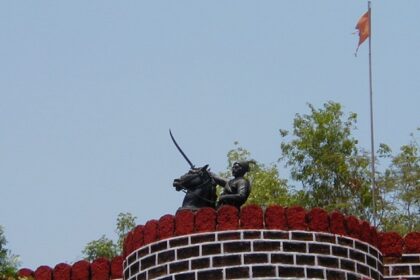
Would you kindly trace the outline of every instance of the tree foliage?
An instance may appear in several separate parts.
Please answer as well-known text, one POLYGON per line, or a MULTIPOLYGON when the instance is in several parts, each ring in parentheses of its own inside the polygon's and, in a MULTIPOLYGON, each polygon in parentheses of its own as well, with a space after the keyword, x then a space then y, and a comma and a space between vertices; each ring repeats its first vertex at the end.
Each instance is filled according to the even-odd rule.
POLYGON ((18 257, 14 255, 5 247, 7 243, 3 228, 4 227, 0 226, 0 279, 17 279, 17 268, 19 264, 18 257))
MULTIPOLYGON (((340 103, 328 102, 318 109, 308 103, 309 114, 295 114, 292 131, 280 130, 282 138, 281 145, 281 160, 285 162, 285 166, 289 168, 291 177, 294 183, 300 183, 301 187, 292 186, 289 182, 280 178, 278 169, 275 164, 265 165, 259 162, 252 166, 251 171, 245 176, 252 182, 252 189, 247 204, 257 204, 261 205, 278 204, 286 206, 294 204, 298 204, 307 208, 321 207, 327 210, 338 210, 347 214, 351 214, 372 222, 374 217, 373 198, 371 186, 370 155, 358 146, 358 142, 354 135, 358 116, 354 113, 344 114, 340 103)), ((393 155, 389 146, 381 143, 374 163, 379 167, 379 159, 389 164, 381 169, 376 171, 376 190, 375 197, 376 223, 379 229, 386 231, 396 231, 403 235, 411 231, 420 231, 420 147, 412 133, 412 140, 407 144, 402 146, 397 154, 393 155)), ((230 169, 235 161, 250 160, 251 153, 236 142, 236 147, 228 152, 228 170, 220 175, 229 178, 230 169)))
POLYGON ((92 261, 100 257, 105 257, 103 258, 111 259, 116 256, 118 255, 118 248, 114 241, 108 238, 104 235, 102 235, 99 239, 95 240, 92 241, 87 244, 82 252, 84 255, 86 260, 91 261, 92 261))
POLYGON ((290 170, 292 179, 303 184, 303 203, 308 207, 322 207, 328 210, 339 210, 348 214, 354 214, 364 218, 369 218, 371 214, 371 197, 369 189, 369 160, 368 155, 362 152, 357 146, 357 141, 352 135, 358 116, 354 113, 345 116, 339 103, 327 102, 320 110, 309 104, 310 114, 297 114, 293 123, 293 130, 289 141, 289 132, 285 130, 279 130, 283 139, 281 143, 282 159, 290 170))
POLYGON ((398 154, 393 157, 389 148, 382 154, 391 159, 391 165, 380 175, 380 179, 378 183, 381 200, 380 224, 383 229, 389 231, 396 231, 402 234, 412 231, 420 231, 420 147, 413 134, 411 134, 412 140, 407 144, 401 146, 398 154))
POLYGON ((135 219, 137 218, 130 213, 119 213, 116 224, 116 229, 115 231, 118 237, 117 243, 103 235, 98 239, 90 242, 86 245, 82 252, 86 260, 92 261, 100 257, 104 257, 110 259, 122 253, 123 241, 128 232, 135 227, 135 219))
POLYGON ((131 231, 136 225, 136 217, 134 216, 130 213, 119 213, 118 217, 117 218, 116 229, 115 231, 118 236, 117 247, 118 249, 116 253, 121 254, 123 247, 123 243, 125 238, 129 231, 131 231))

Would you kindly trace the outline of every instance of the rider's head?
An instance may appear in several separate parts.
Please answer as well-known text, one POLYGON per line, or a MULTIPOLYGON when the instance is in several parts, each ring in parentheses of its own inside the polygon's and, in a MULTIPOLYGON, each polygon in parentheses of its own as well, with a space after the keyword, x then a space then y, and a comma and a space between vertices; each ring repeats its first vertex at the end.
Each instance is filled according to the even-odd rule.
POLYGON ((249 171, 251 167, 248 165, 254 161, 237 161, 239 162, 235 162, 232 167, 232 175, 235 177, 246 175, 244 174, 249 171))

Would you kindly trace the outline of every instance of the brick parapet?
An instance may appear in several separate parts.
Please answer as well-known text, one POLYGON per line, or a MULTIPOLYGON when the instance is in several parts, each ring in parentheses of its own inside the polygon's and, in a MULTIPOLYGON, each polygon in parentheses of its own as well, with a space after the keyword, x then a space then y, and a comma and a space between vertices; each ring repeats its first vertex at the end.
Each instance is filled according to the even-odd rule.
POLYGON ((78 261, 72 264, 73 265, 63 263, 57 264, 54 268, 44 265, 39 267, 34 271, 27 268, 23 268, 18 271, 18 276, 33 278, 36 280, 119 280, 123 278, 122 270, 123 270, 123 256, 118 256, 110 260, 103 258, 99 258, 91 262, 84 260, 78 261))
POLYGON ((262 278, 281 279, 285 278, 320 279, 360 279, 365 276, 374 279, 381 279, 383 266, 381 254, 377 249, 368 243, 351 238, 327 233, 300 231, 261 230, 234 230, 192 234, 158 241, 144 246, 129 255, 124 262, 124 279, 128 280, 135 279, 169 279, 173 280, 188 279, 249 279, 262 278))
MULTIPOLYGON (((123 259, 128 267, 134 261, 133 256, 146 258, 150 255, 155 255, 158 261, 167 258, 168 262, 177 251, 170 252, 172 247, 186 248, 180 254, 193 255, 171 266, 160 265, 151 273, 156 276, 171 269, 183 269, 187 264, 190 271, 159 278, 176 280, 189 279, 216 279, 221 275, 227 279, 236 279, 263 278, 267 275, 284 275, 288 273, 302 274, 302 265, 307 278, 318 279, 344 279, 343 274, 349 279, 358 274, 374 276, 376 271, 387 280, 402 279, 420 280, 420 232, 412 232, 403 237, 394 232, 380 233, 365 221, 337 212, 328 213, 319 207, 308 211, 298 206, 288 208, 277 205, 264 208, 254 205, 247 205, 239 211, 233 207, 225 206, 216 211, 210 208, 203 208, 196 212, 181 211, 174 215, 164 215, 158 220, 152 220, 137 227, 127 235, 124 244, 123 256, 117 257, 110 261, 104 260, 90 262, 80 261, 71 265, 59 264, 54 267, 40 266, 35 271, 25 268, 19 270, 19 275, 32 277, 36 280, 98 280, 121 279, 123 275, 123 259), (217 241, 231 251, 239 239, 244 246, 251 246, 252 250, 257 249, 254 256, 248 256, 246 252, 227 252, 223 246, 218 253, 217 241), (240 266, 224 266, 220 264, 234 260, 236 255, 240 255, 240 266), (273 243, 280 244, 277 251, 262 250, 273 243), (195 258, 197 248, 208 255, 195 258), (224 253, 215 260, 210 256, 224 253), (305 252, 295 252, 292 250, 301 250, 303 245, 305 252), (373 268, 374 259, 376 259, 377 267, 373 268), (361 254, 367 247, 369 252, 361 254), (314 240, 306 240, 311 235, 314 240), (315 253, 317 249, 323 253, 315 253), (210 268, 204 269, 207 264, 210 268), (208 239, 199 241, 204 237, 208 239), (164 249, 165 243, 168 248, 164 249)), ((359 278, 365 280, 371 278, 359 278)))
MULTIPOLYGON (((396 279, 398 271, 406 272, 406 266, 401 266, 397 263, 390 267, 382 261, 383 256, 397 258, 409 253, 419 253, 419 233, 411 233, 403 238, 394 232, 380 233, 366 221, 362 221, 353 216, 346 216, 338 212, 327 213, 324 209, 317 208, 307 211, 299 206, 288 208, 276 205, 265 208, 249 204, 239 211, 235 208, 227 206, 221 208, 217 211, 207 208, 201 209, 197 212, 181 211, 171 218, 160 219, 157 224, 157 233, 165 227, 165 237, 155 233, 151 238, 135 239, 136 234, 144 236, 148 234, 142 227, 126 239, 125 280, 131 280, 134 271, 137 279, 169 279, 173 280, 192 279, 243 279, 287 277, 307 279, 384 279, 396 279), (199 240, 204 235, 207 239, 202 244, 198 243, 191 244, 192 240, 199 240), (200 255, 204 251, 215 250, 213 255, 200 255), (169 257, 168 263, 159 263, 159 258, 169 257), (245 246, 245 252, 228 251, 245 246), (239 244, 227 242, 219 238, 230 240, 240 240, 239 244), (160 246, 164 249, 163 255, 154 250, 160 246), (178 254, 186 254, 187 258, 178 260, 178 254), (275 250, 263 246, 275 245, 275 250), (130 267, 136 259, 138 264, 130 267), (390 271, 390 276, 383 272, 390 271)), ((414 263, 409 269, 410 274, 407 279, 420 279, 418 275, 418 266, 414 263)))
POLYGON ((166 215, 157 220, 151 220, 143 226, 141 225, 129 233, 124 243, 124 256, 149 243, 166 238, 203 232, 222 231, 240 229, 267 229, 317 231, 352 237, 370 244, 380 250, 384 256, 400 256, 404 253, 420 253, 420 233, 416 232, 410 233, 404 238, 394 232, 380 233, 366 221, 360 220, 353 216, 346 216, 338 212, 327 213, 324 209, 317 208, 307 211, 300 206, 296 206, 287 208, 277 205, 270 206, 264 209, 255 205, 244 206, 239 212, 235 207, 225 206, 216 211, 210 208, 204 208, 194 213, 187 210, 179 211, 175 216, 166 215))
POLYGON ((404 254, 400 257, 384 257, 384 279, 387 280, 401 279, 410 280, 420 280, 420 253, 415 254, 404 254))

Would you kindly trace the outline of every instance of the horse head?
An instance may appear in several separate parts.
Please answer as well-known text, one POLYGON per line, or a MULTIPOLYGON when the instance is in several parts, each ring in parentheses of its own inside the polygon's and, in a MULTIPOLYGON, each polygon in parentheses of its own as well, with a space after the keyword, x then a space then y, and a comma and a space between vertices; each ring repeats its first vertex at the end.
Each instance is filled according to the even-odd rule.
POLYGON ((173 181, 173 185, 178 191, 183 189, 187 190, 198 186, 202 184, 211 179, 211 177, 208 170, 208 165, 206 165, 200 168, 194 168, 190 169, 187 173, 178 178, 173 181))
POLYGON ((190 169, 187 173, 178 178, 173 181, 173 185, 177 191, 184 190, 186 194, 183 201, 181 209, 187 209, 196 210, 203 207, 208 207, 215 208, 215 203, 217 198, 216 193, 216 186, 215 182, 210 173, 208 169, 208 164, 203 167, 199 168, 194 168, 190 169))

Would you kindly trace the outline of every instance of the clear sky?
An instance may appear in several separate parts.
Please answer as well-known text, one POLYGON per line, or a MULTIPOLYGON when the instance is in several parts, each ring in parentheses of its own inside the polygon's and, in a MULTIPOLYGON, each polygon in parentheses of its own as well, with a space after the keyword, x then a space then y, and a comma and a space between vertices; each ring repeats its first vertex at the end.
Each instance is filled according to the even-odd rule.
MULTIPOLYGON (((355 134, 366 149, 370 147, 369 120, 368 43, 362 44, 357 58, 353 55, 359 38, 352 33, 358 19, 367 9, 367 1, 308 0, 292 1, 124 1, 97 0, 43 1, 4 1, 0 1, 0 223, 5 229, 9 249, 21 258, 22 266, 34 269, 41 265, 54 266, 61 262, 74 262, 81 259, 84 245, 104 234, 114 239, 115 221, 119 212, 130 212, 137 216, 138 224, 175 212, 182 202, 182 194, 172 189, 172 180, 186 172, 189 167, 171 142, 168 132, 169 127, 195 165, 209 164, 214 172, 226 169, 226 154, 237 140, 252 153, 253 158, 264 163, 276 162, 280 155, 279 128, 290 129, 295 113, 308 113, 307 102, 319 107, 329 100, 340 102, 346 111, 358 113, 358 129, 355 134)), ((381 142, 389 144, 395 151, 410 140, 409 134, 420 126, 420 0, 372 2, 372 46, 375 129, 376 147, 381 142)), ((280 166, 281 177, 288 178, 287 170, 280 166)))

